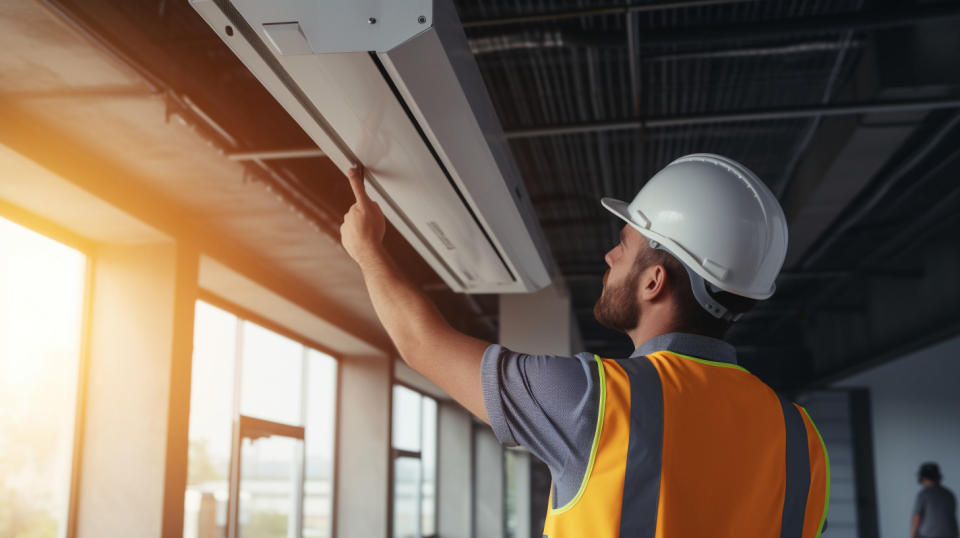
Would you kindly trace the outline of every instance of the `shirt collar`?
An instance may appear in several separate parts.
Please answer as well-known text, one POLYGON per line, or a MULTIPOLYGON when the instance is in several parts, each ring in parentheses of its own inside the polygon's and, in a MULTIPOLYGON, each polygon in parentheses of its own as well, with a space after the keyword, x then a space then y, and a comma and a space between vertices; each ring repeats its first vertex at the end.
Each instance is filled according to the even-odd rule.
POLYGON ((732 345, 722 340, 706 336, 688 333, 672 332, 659 335, 649 339, 638 347, 630 357, 637 357, 644 356, 657 351, 668 351, 713 361, 737 364, 736 351, 732 345))

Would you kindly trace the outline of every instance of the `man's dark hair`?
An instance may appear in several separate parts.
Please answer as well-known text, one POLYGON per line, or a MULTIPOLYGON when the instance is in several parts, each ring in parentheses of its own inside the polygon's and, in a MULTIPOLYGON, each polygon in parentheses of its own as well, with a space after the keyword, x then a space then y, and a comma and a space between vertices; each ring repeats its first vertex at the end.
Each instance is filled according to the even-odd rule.
MULTIPOLYGON (((676 331, 703 335, 722 339, 733 322, 715 317, 705 310, 697 301, 692 292, 689 276, 683 264, 669 252, 645 245, 635 262, 638 271, 653 265, 662 265, 665 269, 671 292, 678 310, 678 315, 676 331)), ((710 293, 712 297, 725 307, 736 313, 746 312, 756 305, 756 300, 725 292, 710 293)))
POLYGON ((918 481, 922 481, 924 479, 930 480, 936 483, 940 483, 942 476, 938 464, 934 462, 927 462, 922 464, 918 472, 918 481))

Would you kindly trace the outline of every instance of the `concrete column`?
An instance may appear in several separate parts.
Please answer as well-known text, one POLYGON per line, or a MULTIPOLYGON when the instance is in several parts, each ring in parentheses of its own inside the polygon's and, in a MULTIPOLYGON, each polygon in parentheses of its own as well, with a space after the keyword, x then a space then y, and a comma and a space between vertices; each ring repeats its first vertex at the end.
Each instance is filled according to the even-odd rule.
POLYGON ((444 538, 471 538, 471 522, 472 490, 471 478, 472 446, 472 418, 463 408, 454 403, 440 401, 438 411, 438 438, 439 442, 438 463, 438 534, 444 538))
POLYGON ((502 538, 504 529, 504 486, 503 449, 489 427, 479 427, 475 428, 474 443, 475 458, 474 463, 475 512, 474 517, 474 536, 485 538, 502 538))
POLYGON ((500 338, 499 343, 513 350, 536 354, 571 355, 575 344, 579 347, 579 331, 575 329, 575 321, 572 315, 569 292, 556 283, 535 293, 527 294, 504 294, 499 296, 500 338))
POLYGON ((82 432, 77 534, 81 538, 116 536, 160 537, 176 535, 171 520, 177 515, 165 518, 164 509, 178 511, 182 526, 183 490, 186 478, 186 412, 193 333, 193 304, 196 296, 197 254, 170 242, 129 246, 105 246, 98 250, 95 260, 86 390, 87 397, 82 432), (179 492, 179 507, 173 506, 165 496, 165 487, 179 492))
POLYGON ((346 537, 360 536, 374 538, 387 536, 390 510, 389 468, 391 443, 392 375, 389 361, 381 357, 347 357, 340 361, 338 436, 336 472, 336 491, 337 495, 335 536, 346 537))

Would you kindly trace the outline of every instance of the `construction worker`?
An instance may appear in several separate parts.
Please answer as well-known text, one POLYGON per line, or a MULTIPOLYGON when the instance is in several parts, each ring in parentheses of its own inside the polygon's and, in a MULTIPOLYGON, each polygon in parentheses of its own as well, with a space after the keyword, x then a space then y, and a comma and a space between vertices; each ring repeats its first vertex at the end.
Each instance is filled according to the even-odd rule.
POLYGON ((787 250, 787 228, 783 211, 769 189, 745 166, 718 155, 696 154, 677 159, 651 178, 630 203, 604 197, 602 205, 625 222, 618 244, 606 254, 603 290, 593 312, 600 323, 629 335, 636 349, 628 359, 603 358, 583 352, 573 357, 524 354, 452 330, 430 302, 392 264, 381 246, 385 222, 379 207, 365 193, 361 169, 348 173, 356 198, 341 228, 343 246, 359 265, 376 312, 403 359, 491 427, 503 445, 522 445, 548 465, 553 481, 543 534, 549 538, 668 537, 815 537, 823 531, 829 495, 829 465, 825 446, 805 410, 783 398, 737 364, 735 348, 721 339, 729 325, 758 301, 771 296, 787 250))

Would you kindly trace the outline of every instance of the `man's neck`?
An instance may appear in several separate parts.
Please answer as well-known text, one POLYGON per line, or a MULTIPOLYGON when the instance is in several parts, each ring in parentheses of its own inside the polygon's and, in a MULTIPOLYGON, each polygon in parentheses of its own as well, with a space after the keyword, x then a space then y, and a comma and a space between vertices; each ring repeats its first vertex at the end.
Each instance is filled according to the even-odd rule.
POLYGON ((635 349, 639 348, 643 343, 654 337, 672 332, 677 332, 677 327, 671 322, 663 320, 652 319, 648 322, 641 321, 637 328, 627 333, 633 343, 635 349))

